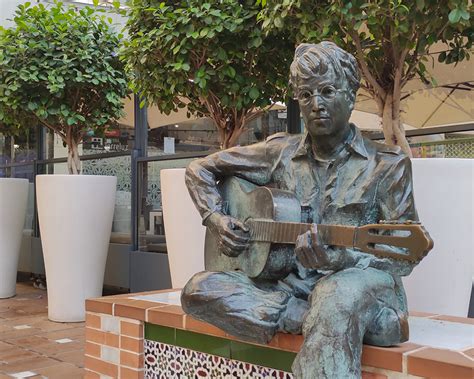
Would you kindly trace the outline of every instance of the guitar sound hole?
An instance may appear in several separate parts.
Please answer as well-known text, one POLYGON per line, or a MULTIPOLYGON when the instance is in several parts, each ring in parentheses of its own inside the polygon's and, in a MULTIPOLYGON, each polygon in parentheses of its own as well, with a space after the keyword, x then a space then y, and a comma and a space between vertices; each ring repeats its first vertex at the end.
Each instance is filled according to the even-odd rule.
POLYGON ((404 230, 388 229, 379 228, 381 229, 369 229, 368 233, 371 235, 386 235, 400 237, 410 237, 412 231, 408 230, 404 230))

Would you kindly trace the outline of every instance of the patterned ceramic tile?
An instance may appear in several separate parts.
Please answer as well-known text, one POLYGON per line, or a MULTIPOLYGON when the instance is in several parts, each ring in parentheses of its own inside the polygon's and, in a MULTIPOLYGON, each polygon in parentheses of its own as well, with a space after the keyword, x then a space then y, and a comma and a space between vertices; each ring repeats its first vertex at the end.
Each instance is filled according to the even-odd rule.
POLYGON ((176 346, 148 340, 145 340, 145 378, 164 379, 218 378, 227 379, 267 379, 271 378, 282 379, 292 379, 293 377, 291 373, 260 366, 226 358, 199 352, 176 346))

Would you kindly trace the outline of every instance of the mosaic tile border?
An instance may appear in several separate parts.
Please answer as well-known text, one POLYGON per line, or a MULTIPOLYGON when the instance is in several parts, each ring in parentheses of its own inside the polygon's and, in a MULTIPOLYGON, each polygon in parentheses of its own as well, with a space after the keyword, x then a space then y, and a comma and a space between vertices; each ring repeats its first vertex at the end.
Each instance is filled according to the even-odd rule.
POLYGON ((181 347, 150 340, 145 340, 144 344, 145 360, 145 378, 162 379, 212 378, 235 379, 268 379, 272 378, 281 379, 294 379, 291 373, 279 370, 218 356, 192 350, 181 347))
MULTIPOLYGON (((364 345, 362 359, 363 370, 362 379, 377 379, 398 378, 413 375, 420 377, 440 376, 444 372, 446 377, 472 377, 474 349, 470 346, 457 350, 450 350, 432 347, 430 343, 420 345, 415 343, 406 342, 398 346, 388 348, 364 345)), ((247 347, 248 342, 241 342, 227 335, 220 329, 192 318, 184 313, 180 306, 152 301, 140 300, 135 299, 136 296, 146 296, 179 291, 177 289, 151 291, 134 294, 129 294, 86 300, 86 308, 88 312, 101 318, 110 316, 122 318, 141 325, 148 323, 168 328, 168 336, 169 342, 161 342, 176 346, 177 330, 193 332, 210 337, 217 337, 235 342, 227 344, 230 348, 221 349, 222 354, 231 355, 225 358, 244 361, 238 357, 238 343, 242 343, 247 347)), ((266 353, 272 356, 279 351, 294 353, 298 352, 303 341, 302 335, 291 335, 278 333, 268 346, 255 346, 254 355, 245 357, 252 363, 252 359, 262 359, 257 353, 261 352, 260 347, 267 348, 266 353)), ((141 349, 138 358, 137 366, 133 375, 123 367, 114 367, 120 375, 129 379, 136 378, 143 378, 144 368, 143 348, 144 348, 143 334, 134 341, 134 346, 141 349)), ((420 312, 411 312, 410 316, 415 317, 446 321, 461 324, 474 325, 473 319, 420 312)), ((107 333, 98 334, 94 333, 96 340, 86 334, 86 341, 93 347, 110 344, 107 333)), ((85 361, 86 370, 102 373, 109 376, 118 377, 103 370, 99 370, 95 363, 103 368, 105 361, 97 359, 97 362, 85 361)), ((86 323, 87 329, 99 329, 89 319, 86 323)), ((163 339, 164 335, 161 330, 157 337, 163 339)), ((271 366, 260 362, 255 364, 269 367, 271 366)), ((99 352, 96 348, 95 354, 99 357, 99 352)), ((192 350, 190 346, 180 346, 192 350)), ((145 329, 140 328, 142 334, 145 329)), ((178 339, 182 342, 182 335, 178 339)), ((279 367, 272 368, 283 370, 279 367)), ((129 339, 120 335, 121 338, 129 339)))
POLYGON ((291 372, 291 366, 297 353, 259 346, 238 341, 232 339, 222 338, 184 330, 171 328, 149 323, 145 323, 145 340, 158 342, 216 356, 230 359, 283 371, 291 372))

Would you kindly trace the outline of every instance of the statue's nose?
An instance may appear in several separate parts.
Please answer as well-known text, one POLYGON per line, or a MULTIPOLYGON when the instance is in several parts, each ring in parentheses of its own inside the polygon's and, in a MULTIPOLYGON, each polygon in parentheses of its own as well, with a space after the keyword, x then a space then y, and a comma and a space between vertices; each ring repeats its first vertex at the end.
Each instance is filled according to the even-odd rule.
POLYGON ((323 102, 319 94, 314 94, 312 98, 312 108, 313 112, 319 112, 325 109, 324 108, 323 102))

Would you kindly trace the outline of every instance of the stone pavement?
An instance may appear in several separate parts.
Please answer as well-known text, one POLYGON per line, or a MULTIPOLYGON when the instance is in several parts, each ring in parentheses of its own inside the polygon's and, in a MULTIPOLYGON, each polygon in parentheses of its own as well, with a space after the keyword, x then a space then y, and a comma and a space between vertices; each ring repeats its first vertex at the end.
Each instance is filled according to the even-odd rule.
POLYGON ((47 317, 47 295, 46 291, 34 288, 32 282, 18 282, 17 287, 17 296, 6 299, 0 299, 0 379, 13 378, 30 378, 69 379, 82 378, 84 374, 83 364, 84 356, 84 323, 59 323, 49 321, 47 317))

